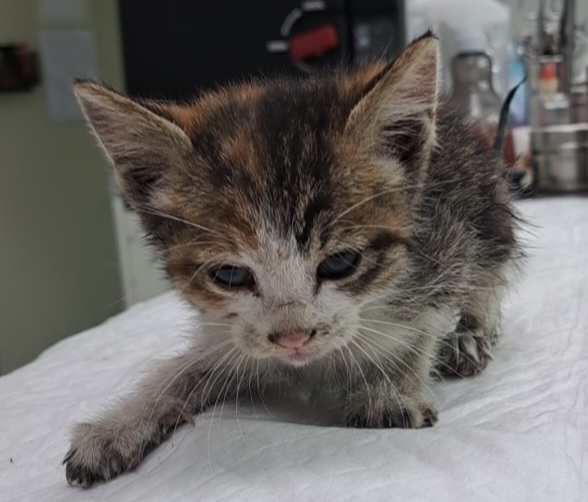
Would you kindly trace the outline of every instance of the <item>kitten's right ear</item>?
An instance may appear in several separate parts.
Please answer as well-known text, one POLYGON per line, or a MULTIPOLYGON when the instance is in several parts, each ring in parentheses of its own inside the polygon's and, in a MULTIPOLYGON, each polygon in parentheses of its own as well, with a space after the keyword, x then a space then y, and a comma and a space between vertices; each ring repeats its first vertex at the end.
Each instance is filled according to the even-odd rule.
POLYGON ((121 95, 101 85, 87 81, 77 81, 74 86, 74 93, 90 126, 115 170, 115 176, 120 190, 127 201, 134 207, 149 205, 150 196, 168 171, 181 163, 192 147, 190 139, 180 127, 163 116, 127 97, 121 95))

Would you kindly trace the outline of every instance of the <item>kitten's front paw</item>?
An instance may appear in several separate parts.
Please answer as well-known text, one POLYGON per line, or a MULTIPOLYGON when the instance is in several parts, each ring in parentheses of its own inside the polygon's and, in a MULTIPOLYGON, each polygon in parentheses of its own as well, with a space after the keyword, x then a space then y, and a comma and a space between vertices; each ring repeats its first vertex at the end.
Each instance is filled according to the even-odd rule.
POLYGON ((397 400, 393 397, 388 401, 379 402, 375 400, 363 399, 355 402, 351 401, 346 408, 344 418, 344 425, 348 427, 361 428, 421 428, 433 426, 438 421, 437 411, 423 399, 418 397, 397 396, 397 400))
POLYGON ((127 470, 133 469, 139 464, 143 456, 144 446, 139 442, 134 441, 123 431, 110 430, 100 425, 84 423, 75 427, 71 446, 63 461, 66 466, 66 477, 69 484, 87 488, 96 482, 108 480, 127 470))
POLYGON ((96 482, 108 480, 126 471, 136 468, 149 450, 158 445, 167 434, 180 424, 188 422, 194 424, 193 419, 180 405, 172 404, 155 415, 158 419, 135 423, 131 425, 110 425, 98 423, 94 424, 86 423, 79 424, 74 428, 71 446, 63 461, 66 466, 66 477, 69 484, 87 488, 96 482))

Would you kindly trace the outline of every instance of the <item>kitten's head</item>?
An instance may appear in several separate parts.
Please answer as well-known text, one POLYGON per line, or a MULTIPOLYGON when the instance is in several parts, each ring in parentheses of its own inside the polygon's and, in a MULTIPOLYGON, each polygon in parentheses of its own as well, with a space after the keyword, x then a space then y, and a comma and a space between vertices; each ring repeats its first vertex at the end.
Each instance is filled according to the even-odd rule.
POLYGON ((413 230, 412 208, 434 142, 437 99, 438 43, 434 36, 428 34, 415 42, 390 65, 376 64, 345 74, 249 83, 229 87, 205 95, 188 105, 133 100, 91 82, 78 82, 74 89, 86 116, 114 168, 116 180, 124 197, 140 216, 144 226, 161 253, 171 279, 190 303, 226 323, 235 343, 258 358, 274 357, 299 365, 342 347, 356 335, 362 308, 390 293, 410 265, 407 244, 413 230))

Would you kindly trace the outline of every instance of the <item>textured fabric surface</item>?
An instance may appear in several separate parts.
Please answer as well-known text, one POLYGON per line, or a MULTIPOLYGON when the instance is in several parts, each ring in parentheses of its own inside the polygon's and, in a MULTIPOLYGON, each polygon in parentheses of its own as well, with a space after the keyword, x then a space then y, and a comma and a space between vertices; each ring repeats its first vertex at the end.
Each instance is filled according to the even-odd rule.
POLYGON ((0 499, 63 502, 86 501, 272 501, 279 500, 314 501, 403 500, 468 501, 588 501, 588 198, 524 200, 517 205, 531 225, 521 234, 529 255, 525 271, 506 302, 502 337, 493 361, 482 375, 471 379, 442 381, 432 385, 441 417, 435 428, 420 430, 351 430, 330 426, 329 407, 319 401, 315 406, 294 402, 264 406, 233 402, 197 418, 195 427, 181 427, 172 438, 148 456, 138 470, 85 491, 67 486, 61 461, 68 447, 69 427, 74 421, 91 417, 116 396, 124 396, 155 359, 179 351, 192 322, 189 312, 171 293, 139 305, 100 326, 59 343, 28 365, 0 379, 0 499))

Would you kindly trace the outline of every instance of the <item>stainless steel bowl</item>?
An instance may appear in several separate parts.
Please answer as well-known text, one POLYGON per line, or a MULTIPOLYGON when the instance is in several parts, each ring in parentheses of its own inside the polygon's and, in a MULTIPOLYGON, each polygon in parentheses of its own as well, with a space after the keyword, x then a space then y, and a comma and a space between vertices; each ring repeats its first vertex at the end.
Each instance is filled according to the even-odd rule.
POLYGON ((588 123, 560 125, 534 129, 531 132, 531 150, 535 183, 535 187, 538 192, 573 192, 588 191, 588 123))

